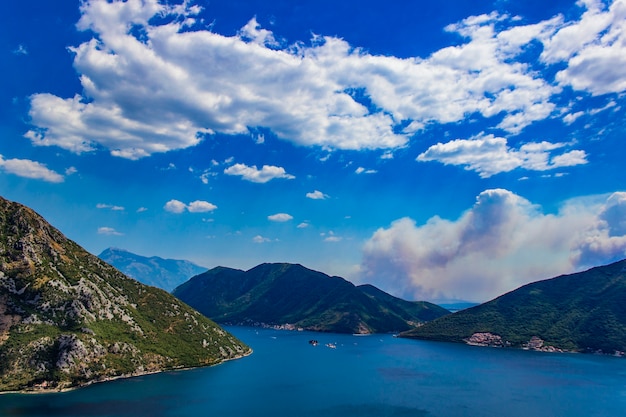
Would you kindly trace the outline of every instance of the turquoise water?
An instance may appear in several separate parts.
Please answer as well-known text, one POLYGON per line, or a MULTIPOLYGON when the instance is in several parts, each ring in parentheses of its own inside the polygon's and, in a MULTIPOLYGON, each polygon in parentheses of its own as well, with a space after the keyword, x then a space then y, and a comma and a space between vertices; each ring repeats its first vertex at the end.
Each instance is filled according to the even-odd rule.
POLYGON ((146 417, 225 416, 241 417, 256 416, 473 416, 591 416, 606 417, 626 415, 626 359, 582 354, 553 354, 400 339, 387 335, 357 336, 269 330, 229 326, 230 331, 254 348, 254 355, 214 367, 146 376, 100 384, 67 393, 38 395, 0 395, 0 416, 95 417, 120 416, 146 417), (311 338, 320 341, 318 346, 308 345, 311 338), (336 349, 326 347, 326 343, 335 343, 336 349))

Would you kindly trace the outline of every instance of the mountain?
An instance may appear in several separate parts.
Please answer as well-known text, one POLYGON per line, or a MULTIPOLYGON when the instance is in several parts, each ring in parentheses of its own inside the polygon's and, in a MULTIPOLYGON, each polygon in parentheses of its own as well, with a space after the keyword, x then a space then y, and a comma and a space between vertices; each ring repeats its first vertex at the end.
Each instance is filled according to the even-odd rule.
POLYGON ((218 267, 194 277, 174 290, 175 296, 217 322, 243 324, 290 325, 310 330, 343 333, 369 333, 402 331, 428 320, 447 314, 447 310, 426 302, 408 302, 391 296, 372 286, 357 287, 343 278, 330 276, 295 264, 278 263, 260 265, 247 271, 218 267))
POLYGON ((0 197, 0 391, 62 389, 124 376, 137 375, 171 369, 209 365, 248 354, 250 349, 210 320, 162 290, 139 283, 83 249, 45 221, 41 216, 21 204, 10 202, 0 197))
POLYGON ((388 311, 398 316, 413 326, 447 315, 449 311, 437 305, 423 301, 407 301, 393 296, 385 292, 370 284, 356 286, 362 292, 376 301, 381 306, 383 311, 388 311))
POLYGON ((626 351, 626 259, 612 264, 598 267, 582 272, 558 277, 529 284, 481 305, 440 318, 400 335, 405 337, 485 345, 525 347, 542 350, 598 351, 609 353, 626 351))
POLYGON ((113 266, 128 276, 134 278, 142 283, 164 289, 169 292, 192 277, 205 271, 208 269, 185 260, 165 259, 158 257, 146 257, 138 255, 122 249, 112 248, 107 248, 98 257, 113 266))

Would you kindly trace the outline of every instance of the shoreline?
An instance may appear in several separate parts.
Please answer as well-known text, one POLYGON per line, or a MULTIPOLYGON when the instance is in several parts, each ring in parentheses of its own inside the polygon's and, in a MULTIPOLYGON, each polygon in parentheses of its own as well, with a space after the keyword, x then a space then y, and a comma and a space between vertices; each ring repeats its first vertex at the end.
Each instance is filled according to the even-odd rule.
POLYGON ((95 379, 79 385, 58 389, 53 388, 49 389, 42 388, 36 389, 26 389, 14 391, 0 391, 0 395, 38 395, 57 394, 69 392, 82 389, 92 385, 110 382, 124 379, 128 379, 168 372, 179 372, 202 368, 215 367, 231 361, 238 360, 251 355, 254 351, 251 347, 248 352, 229 358, 225 359, 213 364, 196 366, 194 367, 183 367, 159 370, 157 371, 148 371, 135 374, 114 376, 115 377, 106 377, 102 379, 95 379))

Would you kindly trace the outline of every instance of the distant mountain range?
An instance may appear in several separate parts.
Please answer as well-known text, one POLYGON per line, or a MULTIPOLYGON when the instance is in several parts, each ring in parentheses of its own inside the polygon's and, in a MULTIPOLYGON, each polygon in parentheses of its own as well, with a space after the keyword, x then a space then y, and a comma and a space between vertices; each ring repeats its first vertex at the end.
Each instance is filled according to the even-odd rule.
POLYGON ((217 267, 197 276, 173 290, 173 295, 219 323, 242 324, 290 325, 308 330, 345 333, 371 333, 396 332, 410 329, 427 321, 449 314, 448 310, 427 302, 409 302, 392 296, 370 285, 356 286, 340 277, 332 277, 296 264, 277 263, 260 265, 247 271, 222 267, 217 267))
POLYGON ((185 282, 195 275, 205 272, 208 268, 202 267, 186 260, 166 259, 154 256, 150 257, 141 256, 122 249, 114 248, 107 248, 98 257, 116 268, 128 276, 134 278, 144 284, 158 287, 170 292, 179 285, 185 282))
POLYGON ((0 197, 0 391, 19 390, 47 390, 67 388, 124 376, 137 375, 171 369, 214 364, 250 353, 250 349, 210 320, 161 289, 148 286, 126 276, 100 259, 90 254, 45 221, 41 216, 21 204, 10 202, 0 197))
POLYGON ((462 342, 479 345, 524 347, 540 350, 600 351, 605 353, 626 352, 626 259, 612 264, 598 267, 582 272, 558 277, 529 284, 486 303, 438 319, 400 335, 404 337, 443 341, 462 342))

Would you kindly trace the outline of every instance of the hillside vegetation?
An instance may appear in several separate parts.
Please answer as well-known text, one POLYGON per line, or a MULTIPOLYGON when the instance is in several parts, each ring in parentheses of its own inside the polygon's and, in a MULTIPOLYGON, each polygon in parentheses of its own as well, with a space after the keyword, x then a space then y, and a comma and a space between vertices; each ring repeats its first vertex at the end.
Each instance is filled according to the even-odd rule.
POLYGON ((410 302, 399 299, 371 286, 358 287, 340 277, 334 277, 294 264, 279 263, 275 264, 262 264, 247 271, 221 267, 212 269, 191 279, 174 290, 173 295, 219 323, 242 324, 290 325, 310 330, 344 333, 361 333, 394 332, 407 330, 424 322, 449 313, 443 308, 427 302, 410 302))
POLYGON ((575 351, 599 351, 610 353, 626 351, 626 259, 612 264, 598 267, 582 272, 558 277, 529 284, 481 305, 436 320, 400 335, 405 337, 456 342, 468 341, 475 333, 488 333, 500 337, 504 346, 525 346, 534 337, 543 340, 543 346, 575 351))
POLYGON ((0 391, 31 389, 62 389, 123 376, 137 375, 171 369, 209 365, 250 353, 249 348, 208 319, 162 290, 144 285, 126 276, 65 237, 30 208, 0 198, 0 391))

